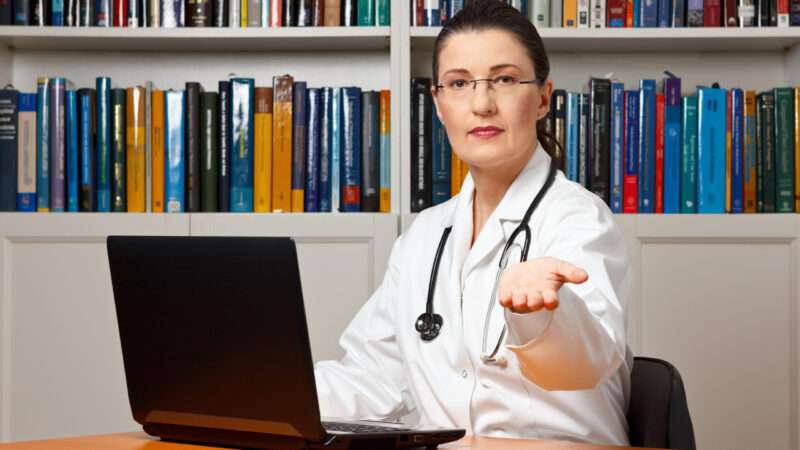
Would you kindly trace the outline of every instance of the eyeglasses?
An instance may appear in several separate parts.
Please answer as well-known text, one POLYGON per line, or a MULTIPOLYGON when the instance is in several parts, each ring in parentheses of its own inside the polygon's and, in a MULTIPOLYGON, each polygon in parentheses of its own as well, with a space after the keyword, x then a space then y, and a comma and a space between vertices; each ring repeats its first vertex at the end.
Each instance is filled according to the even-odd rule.
POLYGON ((478 82, 487 81, 488 88, 494 91, 498 95, 504 95, 513 94, 521 84, 531 84, 542 85, 542 81, 536 79, 532 80, 520 80, 513 76, 507 75, 501 75, 493 78, 475 79, 470 80, 457 78, 445 80, 442 84, 436 85, 437 90, 443 91, 447 97, 456 100, 466 99, 476 90, 478 82))

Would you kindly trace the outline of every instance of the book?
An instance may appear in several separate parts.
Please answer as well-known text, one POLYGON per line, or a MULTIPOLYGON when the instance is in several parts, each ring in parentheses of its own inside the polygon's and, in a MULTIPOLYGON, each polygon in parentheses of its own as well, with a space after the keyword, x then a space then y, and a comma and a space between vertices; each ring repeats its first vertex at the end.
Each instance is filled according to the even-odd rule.
POLYGON ((361 166, 362 171, 361 182, 361 212, 378 212, 380 201, 379 197, 380 185, 380 134, 379 130, 380 94, 376 91, 363 91, 361 98, 362 122, 361 127, 362 134, 361 157, 362 161, 361 166))
POLYGON ((185 173, 184 138, 185 105, 184 92, 180 91, 169 90, 164 93, 165 112, 164 117, 165 143, 165 202, 166 212, 171 213, 183 212, 185 201, 185 173))
POLYGON ((219 150, 217 137, 219 133, 218 121, 219 117, 219 96, 217 92, 201 92, 200 97, 200 115, 199 119, 200 141, 200 156, 201 164, 200 171, 201 205, 200 209, 204 212, 218 212, 218 184, 219 172, 218 168, 219 160, 219 150))
MULTIPOLYGON (((429 163, 432 156, 432 123, 431 110, 433 105, 430 92, 431 80, 427 78, 413 78, 411 81, 412 85, 411 114, 411 153, 410 157, 411 167, 410 175, 411 189, 411 212, 419 212, 432 205, 432 169, 429 163)), ((456 166, 452 165, 453 173, 456 166)), ((456 182, 459 188, 461 184, 456 182)), ((457 188, 452 191, 457 192, 457 188)))
POLYGON ((432 113, 431 134, 431 149, 432 157, 430 162, 431 164, 432 184, 431 199, 432 205, 437 205, 443 203, 451 198, 451 165, 452 161, 451 150, 447 144, 448 139, 446 131, 437 114, 432 113))
POLYGON ((379 126, 380 140, 380 198, 379 211, 387 213, 391 211, 391 164, 390 160, 391 144, 391 94, 390 90, 380 90, 380 122, 379 126))
POLYGON ((725 169, 726 160, 725 153, 725 139, 726 91, 719 88, 698 88, 698 173, 697 177, 698 195, 698 213, 725 213, 725 184, 726 180, 725 169))
POLYGON ((795 121, 794 114, 795 107, 794 88, 790 87, 778 87, 773 90, 775 108, 774 112, 775 136, 775 204, 776 212, 784 213, 795 212, 795 146, 794 125, 795 121))
POLYGON ((66 80, 61 77, 51 78, 49 87, 50 105, 49 111, 50 115, 49 127, 50 145, 50 212, 66 212, 66 143, 65 102, 66 80))
POLYGON ((743 167, 744 187, 744 213, 756 213, 756 152, 757 148, 756 137, 755 100, 756 92, 752 90, 746 90, 744 94, 743 138, 743 167))
POLYGON ((731 118, 731 185, 731 204, 730 208, 732 213, 744 213, 744 166, 743 159, 744 155, 743 140, 743 133, 744 95, 741 89, 735 88, 730 90, 731 108, 727 115, 731 118))
POLYGON ((218 181, 218 185, 217 208, 219 212, 230 212, 230 169, 231 147, 230 82, 226 80, 223 80, 218 82, 218 97, 219 101, 218 106, 218 156, 219 160, 218 165, 219 174, 218 181))
POLYGON ((66 211, 71 212, 77 212, 79 208, 79 137, 77 95, 75 90, 70 89, 65 91, 65 129, 66 149, 66 211))
POLYGON ((152 177, 151 181, 152 197, 152 212, 157 213, 161 213, 165 212, 165 193, 166 159, 166 128, 165 117, 166 111, 165 98, 165 94, 163 90, 153 90, 151 99, 153 111, 151 136, 152 154, 152 177))
MULTIPOLYGON (((19 92, 14 89, 1 89, 0 94, 0 211, 16 211, 16 198, 18 167, 19 99, 19 92)), ((10 7, 8 15, 10 16, 10 7)))
POLYGON ((681 178, 680 201, 681 213, 697 213, 697 166, 698 144, 698 97, 694 95, 688 96, 682 98, 681 135, 681 178))
POLYGON ((97 77, 96 82, 96 143, 95 147, 96 151, 95 178, 97 196, 96 211, 101 212, 111 212, 111 206, 111 85, 111 79, 107 77, 97 77))
POLYGON ((673 214, 680 212, 681 144, 681 78, 670 76, 664 79, 665 108, 664 113, 664 178, 663 182, 664 192, 664 213, 673 214))
POLYGON ((254 212, 272 212, 272 180, 273 172, 272 161, 273 157, 272 153, 273 139, 272 133, 273 121, 273 87, 255 87, 254 144, 254 212))
POLYGON ((357 87, 343 87, 342 92, 342 152, 341 186, 342 190, 341 197, 341 211, 346 212, 361 212, 361 149, 362 145, 361 138, 362 115, 361 106, 361 89, 357 87))
POLYGON ((37 207, 37 212, 50 212, 50 114, 51 102, 49 92, 50 80, 44 76, 37 79, 37 105, 36 109, 37 127, 37 155, 36 159, 37 169, 36 181, 37 207))
POLYGON ((293 88, 293 100, 292 107, 293 111, 292 122, 292 153, 291 190, 291 212, 303 212, 305 204, 304 200, 305 178, 305 164, 306 150, 308 138, 307 117, 307 83, 303 81, 295 81, 293 88))
POLYGON ((187 212, 201 212, 200 160, 200 96, 203 89, 199 82, 187 82, 185 85, 185 122, 184 126, 185 134, 184 140, 185 150, 186 176, 185 175, 186 189, 186 195, 185 199, 187 212))
POLYGON ((253 176, 254 112, 255 107, 254 78, 230 78, 231 117, 231 163, 230 212, 253 212, 253 176))
POLYGON ((305 154, 304 158, 305 162, 304 207, 305 212, 319 212, 319 181, 320 157, 320 141, 321 135, 320 131, 322 114, 322 103, 321 90, 318 88, 308 88, 307 90, 306 113, 307 111, 306 124, 307 142, 305 148, 305 154))
POLYGON ((126 92, 126 117, 127 127, 126 132, 127 152, 127 212, 146 212, 146 165, 145 144, 146 140, 145 133, 145 87, 138 86, 129 88, 126 92))
POLYGON ((16 210, 22 212, 36 212, 37 160, 37 115, 36 111, 37 103, 37 93, 18 93, 18 127, 17 142, 18 146, 17 159, 17 185, 16 210))
POLYGON ((623 213, 638 213, 638 198, 639 152, 639 146, 640 142, 639 137, 639 91, 633 90, 625 91, 626 113, 625 135, 624 139, 625 147, 624 156, 623 195, 623 213))
POLYGON ((638 196, 639 202, 638 213, 655 213, 655 148, 656 138, 655 134, 656 116, 656 84, 654 79, 640 80, 639 105, 639 143, 638 147, 639 153, 638 196))
POLYGON ((320 133, 320 158, 319 181, 319 212, 331 212, 332 193, 331 191, 332 161, 331 143, 333 122, 332 115, 333 87, 324 87, 321 91, 321 108, 320 133))
POLYGON ((610 128, 609 132, 610 136, 609 187, 609 204, 613 213, 623 213, 623 186, 624 166, 623 162, 625 125, 624 126, 625 114, 624 91, 624 84, 620 82, 611 82, 610 124, 610 128))
POLYGON ((292 75, 273 76, 273 97, 273 170, 272 207, 274 212, 290 212, 292 208, 291 188, 292 184, 292 153, 293 131, 293 88, 294 81, 292 75))
POLYGON ((126 174, 127 176, 126 159, 126 89, 114 88, 111 92, 110 100, 111 104, 111 147, 112 181, 111 188, 112 203, 111 208, 112 212, 125 212, 127 209, 127 185, 126 174))

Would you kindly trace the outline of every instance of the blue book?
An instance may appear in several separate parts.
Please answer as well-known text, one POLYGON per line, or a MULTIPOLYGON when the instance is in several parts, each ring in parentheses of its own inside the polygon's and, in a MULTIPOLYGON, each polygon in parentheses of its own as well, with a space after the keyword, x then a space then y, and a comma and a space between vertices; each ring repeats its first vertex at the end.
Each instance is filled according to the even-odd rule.
POLYGON ((342 92, 342 132, 343 136, 341 178, 342 195, 341 200, 341 211, 346 212, 359 212, 361 209, 360 198, 361 181, 361 89, 357 87, 343 87, 342 92))
POLYGON ((86 88, 78 91, 79 128, 80 176, 79 189, 80 187, 79 202, 79 210, 89 212, 95 211, 96 207, 95 203, 96 201, 94 175, 95 150, 94 149, 95 137, 94 130, 95 126, 94 105, 94 90, 86 88))
POLYGON ((50 212, 64 212, 66 208, 66 141, 65 102, 66 80, 62 77, 51 78, 49 91, 50 99, 50 131, 49 135, 50 159, 50 212))
POLYGON ((448 144, 448 140, 445 128, 439 119, 437 114, 431 114, 432 118, 432 199, 433 206, 449 200, 451 192, 450 179, 451 181, 451 150, 448 144))
POLYGON ((51 7, 51 26, 64 26, 64 0, 52 0, 51 7))
POLYGON ((732 159, 731 184, 731 211, 734 213, 744 213, 744 176, 743 172, 744 166, 743 162, 744 158, 743 136, 744 94, 742 89, 736 88, 731 90, 731 111, 727 113, 732 114, 731 129, 731 155, 732 159))
POLYGON ((96 82, 96 154, 96 162, 95 166, 96 172, 97 212, 110 212, 111 208, 111 114, 110 99, 111 79, 107 77, 97 77, 96 82))
POLYGON ((332 119, 330 140, 331 156, 331 211, 337 212, 341 210, 341 204, 340 200, 341 194, 341 165, 342 163, 341 152, 343 140, 342 131, 342 88, 336 86, 332 91, 331 117, 332 119))
POLYGON ((456 14, 462 9, 463 9, 464 4, 464 0, 450 0, 450 12, 449 17, 452 17, 451 18, 456 14))
POLYGON ((633 27, 636 28, 641 27, 641 4, 642 0, 633 0, 633 27))
POLYGON ((698 88, 698 95, 698 213, 725 213, 726 156, 726 91, 718 88, 698 88))
POLYGON ((664 128, 663 132, 664 136, 664 214, 675 214, 680 212, 680 175, 681 137, 681 79, 676 77, 665 78, 664 85, 665 97, 664 128))
POLYGON ((37 195, 35 190, 36 184, 34 180, 26 179, 30 171, 27 169, 32 165, 34 166, 33 173, 35 173, 37 168, 36 163, 36 150, 37 146, 36 139, 29 139, 30 133, 36 130, 26 130, 23 124, 27 116, 35 117, 37 113, 37 94, 33 93, 20 93, 18 97, 18 114, 19 112, 18 143, 20 146, 20 151, 18 161, 19 172, 22 178, 18 180, 17 203, 16 201, 17 210, 23 212, 32 212, 36 211, 36 207, 37 195), (22 186, 30 186, 30 191, 22 191, 22 186))
POLYGON ((307 91, 307 122, 308 138, 305 156, 305 164, 304 209, 305 212, 319 212, 319 178, 320 156, 320 137, 321 105, 321 92, 319 88, 309 88, 307 91))
POLYGON ((688 96, 683 98, 682 105, 681 152, 681 174, 680 205, 681 213, 697 213, 697 165, 698 111, 697 96, 688 96))
POLYGON ((572 181, 578 182, 579 158, 578 152, 579 142, 580 99, 580 94, 575 92, 567 92, 566 119, 566 174, 568 179, 572 181))
POLYGON ((254 79, 250 78, 230 78, 231 119, 230 198, 230 212, 253 212, 253 174, 254 152, 254 112, 255 108, 254 79))
POLYGON ((656 81, 651 79, 640 80, 639 135, 639 145, 638 208, 638 213, 655 213, 655 141, 656 101, 656 81))
POLYGON ((292 212, 303 212, 305 204, 304 201, 305 179, 306 172, 305 165, 308 139, 307 116, 307 83, 303 81, 297 81, 293 83, 292 109, 292 169, 291 186, 292 212))
POLYGON ((50 208, 50 118, 51 114, 50 97, 50 80, 47 78, 39 78, 37 82, 37 166, 36 187, 37 199, 36 203, 38 212, 49 212, 50 208))
POLYGON ((164 93, 165 111, 164 115, 165 143, 165 200, 166 212, 183 212, 185 201, 185 167, 184 144, 184 121, 185 117, 184 100, 184 92, 169 90, 164 93))
POLYGON ((18 160, 20 159, 18 142, 25 137, 20 133, 18 103, 19 105, 19 92, 15 89, 8 87, 0 90, 0 212, 6 211, 11 212, 16 210, 16 192, 18 188, 18 160))
MULTIPOLYGON (((673 0, 658 0, 658 27, 666 28, 670 28, 672 25, 673 4, 673 0)), ((676 0, 681 1, 683 0, 676 0)))
POLYGON ((623 192, 623 213, 638 213, 638 192, 639 158, 639 91, 635 90, 626 91, 625 99, 626 101, 626 117, 625 142, 623 192))
POLYGON ((67 90, 65 95, 66 135, 67 183, 67 212, 77 212, 79 200, 79 157, 77 92, 74 90, 67 90))
POLYGON ((441 26, 441 14, 439 6, 439 0, 437 0, 432 2, 430 1, 425 2, 424 10, 425 16, 425 26, 441 26))
POLYGON ((332 103, 333 89, 329 87, 322 88, 321 109, 320 134, 320 144, 319 195, 319 212, 331 212, 331 164, 332 160, 331 147, 332 103))
POLYGON ((657 0, 641 0, 640 23, 640 27, 658 27, 658 5, 657 0))
POLYGON ((625 126, 624 84, 619 82, 612 82, 611 87, 610 136, 610 171, 609 175, 610 183, 610 206, 613 213, 623 213, 623 179, 624 169, 623 164, 624 160, 623 149, 625 126))
MULTIPOLYGON (((113 8, 111 0, 95 0, 95 25, 99 27, 111 27, 113 23, 112 17, 113 13, 113 8)), ((163 11, 162 16, 163 18, 163 11)))

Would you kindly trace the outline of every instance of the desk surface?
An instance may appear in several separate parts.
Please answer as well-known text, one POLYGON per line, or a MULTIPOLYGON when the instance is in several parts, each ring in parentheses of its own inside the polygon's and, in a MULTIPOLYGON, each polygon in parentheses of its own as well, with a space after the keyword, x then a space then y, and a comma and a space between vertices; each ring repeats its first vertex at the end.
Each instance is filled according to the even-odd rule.
MULTIPOLYGON (((7 450, 163 450, 187 450, 214 449, 218 447, 208 447, 162 442, 141 432, 136 432, 60 439, 20 442, 9 444, 0 444, 0 448, 7 450)), ((486 450, 526 450, 530 449, 541 450, 620 450, 634 447, 623 447, 603 445, 594 445, 563 442, 488 438, 482 437, 466 436, 461 440, 440 446, 441 449, 486 450)))

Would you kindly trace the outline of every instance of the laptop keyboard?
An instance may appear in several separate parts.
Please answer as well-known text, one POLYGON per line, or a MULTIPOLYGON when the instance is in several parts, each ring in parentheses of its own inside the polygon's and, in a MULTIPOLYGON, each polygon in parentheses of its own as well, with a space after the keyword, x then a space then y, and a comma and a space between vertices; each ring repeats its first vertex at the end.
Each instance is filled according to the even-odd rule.
POLYGON ((329 422, 322 421, 322 426, 328 431, 356 433, 367 433, 390 432, 403 431, 406 429, 395 427, 387 427, 375 425, 369 425, 357 423, 329 422))

